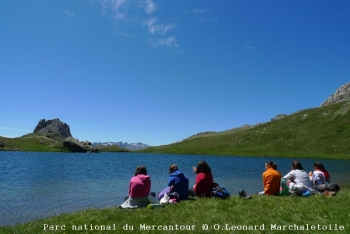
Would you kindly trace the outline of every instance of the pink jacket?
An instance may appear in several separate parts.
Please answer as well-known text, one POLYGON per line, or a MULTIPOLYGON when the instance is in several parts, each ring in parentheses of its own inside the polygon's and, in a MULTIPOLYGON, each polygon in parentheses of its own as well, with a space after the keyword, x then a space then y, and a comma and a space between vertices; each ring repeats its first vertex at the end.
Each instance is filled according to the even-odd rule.
POLYGON ((134 198, 147 197, 150 192, 151 187, 151 183, 150 176, 142 174, 138 174, 138 175, 131 178, 129 186, 129 196, 130 198, 134 198))

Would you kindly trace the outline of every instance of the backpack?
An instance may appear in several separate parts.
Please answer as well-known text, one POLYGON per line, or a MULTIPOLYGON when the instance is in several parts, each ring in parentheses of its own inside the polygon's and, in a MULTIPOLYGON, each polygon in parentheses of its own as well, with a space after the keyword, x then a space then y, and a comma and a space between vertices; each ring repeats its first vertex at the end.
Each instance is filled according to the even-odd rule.
POLYGON ((325 187, 325 191, 330 191, 337 192, 341 189, 340 188, 338 184, 326 184, 325 187))
POLYGON ((289 195, 289 188, 287 184, 287 179, 285 178, 281 178, 280 183, 280 188, 278 194, 280 196, 284 196, 289 195))
POLYGON ((341 189, 340 188, 338 184, 334 184, 326 183, 327 184, 323 184, 316 187, 316 189, 320 192, 326 192, 324 191, 333 192, 337 192, 341 189))
POLYGON ((230 195, 230 194, 225 188, 221 187, 216 183, 213 183, 213 187, 212 192, 211 194, 212 198, 216 198, 225 199, 229 197, 230 195))
POLYGON ((176 200, 176 202, 180 202, 180 197, 178 193, 176 192, 170 192, 172 193, 168 193, 166 194, 170 197, 170 201, 172 199, 176 200))

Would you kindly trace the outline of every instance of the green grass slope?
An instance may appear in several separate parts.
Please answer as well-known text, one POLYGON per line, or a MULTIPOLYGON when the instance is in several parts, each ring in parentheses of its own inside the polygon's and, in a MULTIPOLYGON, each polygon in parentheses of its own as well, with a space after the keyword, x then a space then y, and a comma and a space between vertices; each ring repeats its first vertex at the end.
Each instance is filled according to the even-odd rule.
MULTIPOLYGON (((21 151, 42 152, 71 152, 67 148, 63 146, 64 139, 54 134, 47 134, 43 135, 31 133, 20 137, 14 138, 10 138, 0 137, 0 151, 21 151)), ((116 146, 101 146, 96 147, 102 152, 128 152, 131 150, 124 149, 120 147, 116 146)))
POLYGON ((15 150, 24 151, 49 152, 68 152, 68 149, 62 145, 63 139, 57 136, 53 135, 44 135, 32 134, 28 134, 23 136, 14 138, 10 138, 0 137, 0 151, 17 151, 15 150))
POLYGON ((308 157, 312 158, 316 157, 327 158, 350 159, 350 102, 342 102, 337 104, 300 111, 296 113, 279 120, 273 121, 248 129, 234 132, 226 131, 217 133, 213 133, 169 145, 155 147, 151 147, 141 151, 142 152, 182 154, 192 154, 256 156, 304 157, 308 157))

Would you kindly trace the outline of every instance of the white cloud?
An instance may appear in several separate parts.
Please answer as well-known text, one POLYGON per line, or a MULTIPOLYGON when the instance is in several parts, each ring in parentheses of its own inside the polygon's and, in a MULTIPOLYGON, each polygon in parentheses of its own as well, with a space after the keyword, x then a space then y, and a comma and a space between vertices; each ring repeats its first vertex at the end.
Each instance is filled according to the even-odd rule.
POLYGON ((16 138, 20 136, 4 136, 2 137, 9 138, 16 138))
POLYGON ((156 18, 151 18, 144 22, 144 25, 147 25, 148 29, 148 32, 152 34, 157 34, 155 33, 163 34, 163 35, 167 33, 167 32, 175 27, 175 24, 167 25, 161 24, 157 24, 155 23, 159 20, 156 18))
POLYGON ((110 5, 111 3, 112 10, 116 12, 119 11, 120 7, 126 3, 126 0, 111 0, 110 5))
MULTIPOLYGON (((210 13, 210 9, 193 9, 192 12, 195 15, 197 15, 201 17, 208 17, 207 14, 208 13, 210 13)), ((212 18, 202 18, 197 21, 201 22, 214 22, 219 20, 219 18, 215 18, 211 17, 212 18)))
POLYGON ((155 14, 157 7, 154 0, 96 0, 102 7, 103 14, 107 16, 111 19, 119 22, 116 26, 117 35, 122 35, 130 37, 130 35, 139 35, 146 32, 152 35, 150 41, 151 46, 155 47, 166 46, 175 47, 175 48, 179 46, 174 36, 170 36, 161 39, 157 38, 160 35, 165 35, 167 34, 176 27, 176 23, 170 24, 166 24, 162 22, 156 17, 149 17, 150 14, 155 14))
POLYGON ((210 9, 195 9, 191 11, 196 14, 200 14, 210 12, 210 9))
POLYGON ((219 20, 219 18, 206 18, 208 19, 203 18, 198 21, 200 22, 215 22, 219 20))
POLYGON ((27 132, 28 130, 19 129, 15 129, 7 127, 0 127, 0 130, 12 131, 16 131, 27 132))
POLYGON ((149 42, 152 47, 157 47, 166 46, 170 47, 177 48, 179 47, 179 43, 178 45, 176 38, 173 36, 166 38, 162 38, 154 40, 155 39, 149 39, 149 42))
POLYGON ((150 14, 154 12, 156 10, 156 6, 152 0, 146 0, 146 5, 145 9, 146 13, 150 14))
POLYGON ((180 45, 176 42, 176 38, 173 36, 171 37, 169 37, 165 39, 161 39, 160 42, 163 46, 164 45, 172 47, 177 47, 180 45))
POLYGON ((151 0, 95 0, 100 3, 103 9, 103 13, 110 16, 111 18, 116 19, 126 19, 129 17, 133 17, 130 12, 134 12, 141 8, 142 9, 148 14, 152 14, 156 9, 157 8, 155 3, 151 0))
POLYGON ((124 19, 125 15, 124 11, 127 6, 127 3, 131 0, 95 0, 102 6, 103 14, 107 15, 111 18, 117 20, 124 19))
POLYGON ((143 24, 148 26, 148 29, 149 33, 154 34, 156 31, 157 30, 155 25, 153 25, 157 22, 157 18, 151 18, 144 22, 145 23, 143 24))

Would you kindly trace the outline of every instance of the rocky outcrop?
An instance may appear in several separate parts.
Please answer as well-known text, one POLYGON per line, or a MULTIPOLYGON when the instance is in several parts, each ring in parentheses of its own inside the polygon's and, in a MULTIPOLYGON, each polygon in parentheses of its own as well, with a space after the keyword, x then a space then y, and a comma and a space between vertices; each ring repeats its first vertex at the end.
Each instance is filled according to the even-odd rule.
POLYGON ((335 93, 330 96, 326 101, 321 104, 321 106, 325 106, 333 104, 344 101, 350 101, 350 81, 342 86, 337 90, 336 89, 335 93))
POLYGON ((45 119, 41 119, 38 124, 35 128, 33 132, 33 133, 44 134, 56 134, 63 138, 72 137, 71 133, 70 132, 70 128, 67 124, 62 122, 57 118, 56 119, 50 120, 45 121, 45 119))
POLYGON ((78 140, 72 137, 70 130, 70 128, 67 124, 62 122, 57 118, 56 119, 50 120, 41 119, 38 124, 35 128, 33 132, 33 133, 38 134, 40 134, 50 138, 54 136, 59 136, 59 141, 63 140, 62 142, 63 146, 67 148, 69 151, 74 152, 80 152, 84 153, 89 152, 94 153, 98 153, 100 152, 97 148, 93 147, 91 143, 87 141, 83 141, 81 142, 78 140))
POLYGON ((22 151, 18 148, 8 144, 6 141, 0 140, 0 151, 22 151))
POLYGON ((7 143, 4 141, 0 140, 0 147, 7 147, 7 143))
POLYGON ((273 121, 278 120, 284 118, 288 116, 285 114, 279 114, 277 115, 273 118, 270 120, 273 121))
POLYGON ((69 137, 70 138, 66 138, 63 142, 63 145, 71 151, 73 152, 77 152, 86 153, 86 152, 91 153, 99 153, 99 151, 97 148, 93 147, 91 143, 89 141, 85 141, 79 142, 79 140, 69 137))

